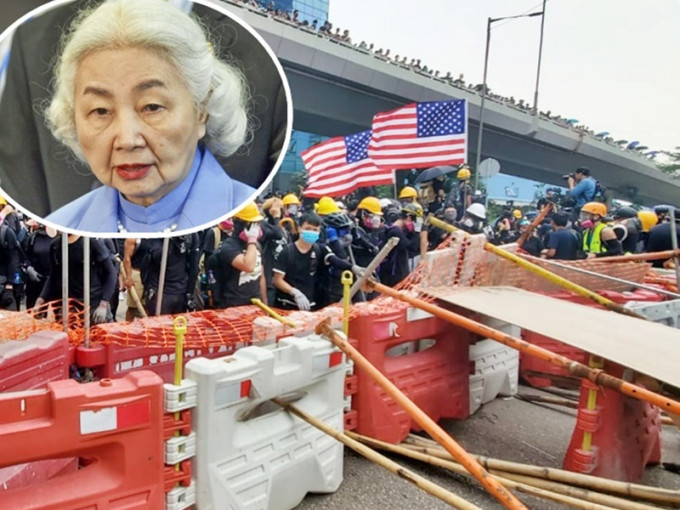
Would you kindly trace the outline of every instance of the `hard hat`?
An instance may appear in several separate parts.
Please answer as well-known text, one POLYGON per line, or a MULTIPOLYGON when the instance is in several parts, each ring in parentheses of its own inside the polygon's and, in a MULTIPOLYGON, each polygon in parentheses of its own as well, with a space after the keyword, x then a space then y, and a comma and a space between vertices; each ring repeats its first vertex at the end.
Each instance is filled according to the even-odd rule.
POLYGON ((466 209, 466 213, 470 215, 483 220, 486 219, 486 210, 484 205, 477 203, 473 203, 466 209))
POLYGON ((272 207, 279 207, 283 206, 282 200, 276 197, 271 197, 263 202, 262 206, 262 210, 265 212, 269 211, 272 207))
POLYGON ((392 224, 397 220, 401 218, 402 208, 400 204, 391 203, 383 209, 385 220, 387 224, 392 224))
POLYGON ((660 214, 669 213, 670 210, 675 208, 674 206, 666 204, 662 204, 654 206, 654 211, 657 215, 660 214))
POLYGON ((340 209, 332 198, 327 196, 324 196, 319 199, 317 203, 316 211, 318 215, 324 216, 333 213, 340 212, 340 209))
POLYGON ((519 209, 515 209, 512 211, 512 215, 517 219, 521 219, 523 216, 523 214, 521 210, 519 209))
POLYGON ((405 214, 417 217, 422 217, 423 215, 423 210, 421 206, 419 204, 415 203, 411 203, 403 206, 402 209, 405 214))
POLYGON ((603 217, 607 215, 607 209, 605 204, 598 202, 587 202, 581 209, 582 212, 586 212, 603 217))
POLYGON ((639 219, 642 226, 643 231, 648 232, 651 228, 657 224, 658 218, 656 214, 652 211, 647 210, 637 211, 637 216, 639 219))
POLYGON ((469 168, 466 167, 460 168, 457 173, 457 178, 460 180, 466 180, 470 179, 471 175, 469 168))
POLYGON ((530 225, 530 221, 527 219, 523 219, 519 222, 519 226, 525 226, 530 225))
POLYGON ((417 193, 416 189, 410 186, 405 186, 401 191, 399 195, 399 199, 410 198, 417 198, 417 193))
POLYGON ((381 198, 380 200, 379 198, 379 203, 384 213, 384 209, 397 202, 392 199, 388 198, 381 198))
POLYGON ((236 218, 246 222, 256 222, 261 221, 265 218, 261 214, 254 202, 249 202, 246 206, 242 208, 239 212, 234 215, 234 218, 236 218))
POLYGON ((613 212, 613 219, 626 219, 633 218, 637 217, 637 212, 634 208, 630 207, 620 207, 613 212))
POLYGON ((0 195, 0 206, 3 206, 7 204, 7 202, 4 196, 0 195))
POLYGON ((284 206, 293 205, 301 205, 300 201, 296 195, 292 193, 290 193, 283 196, 282 201, 284 206))
POLYGON ((358 206, 358 209, 364 209, 376 215, 382 215, 382 209, 379 200, 375 197, 369 196, 362 199, 358 206))

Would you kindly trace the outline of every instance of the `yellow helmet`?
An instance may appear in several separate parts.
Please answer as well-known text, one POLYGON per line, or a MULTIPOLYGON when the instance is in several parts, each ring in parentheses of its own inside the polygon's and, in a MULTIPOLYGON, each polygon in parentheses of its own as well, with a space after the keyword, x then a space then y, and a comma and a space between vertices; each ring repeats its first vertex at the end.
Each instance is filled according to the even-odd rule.
POLYGON ((331 197, 325 196, 319 199, 316 205, 315 209, 318 215, 324 216, 333 213, 340 212, 340 209, 334 200, 331 197))
POLYGON ((399 199, 410 198, 417 198, 417 193, 416 189, 410 186, 405 186, 401 191, 399 195, 399 199))
POLYGON ((256 222, 261 221, 265 218, 261 214, 254 202, 250 202, 234 215, 234 218, 236 218, 246 222, 256 222))
POLYGON ((517 219, 521 219, 523 216, 523 214, 521 210, 519 209, 515 209, 512 211, 512 215, 517 219))
POLYGON ((363 198, 358 206, 358 209, 364 209, 376 215, 382 215, 382 209, 378 198, 371 196, 363 198))
POLYGON ((637 212, 638 219, 639 219, 642 226, 643 231, 648 232, 651 228, 657 224, 658 220, 657 214, 652 211, 642 210, 637 212))
POLYGON ((605 204, 598 202, 589 202, 582 206, 581 211, 586 212, 603 217, 607 215, 607 209, 605 204))
POLYGON ((4 196, 0 195, 0 205, 3 206, 7 204, 7 202, 4 196))
POLYGON ((471 173, 469 169, 470 168, 465 167, 458 169, 457 175, 457 179, 462 180, 469 180, 471 177, 471 173))
POLYGON ((301 203, 299 199, 295 194, 291 193, 284 195, 282 199, 283 203, 283 206, 294 205, 301 205, 301 203))

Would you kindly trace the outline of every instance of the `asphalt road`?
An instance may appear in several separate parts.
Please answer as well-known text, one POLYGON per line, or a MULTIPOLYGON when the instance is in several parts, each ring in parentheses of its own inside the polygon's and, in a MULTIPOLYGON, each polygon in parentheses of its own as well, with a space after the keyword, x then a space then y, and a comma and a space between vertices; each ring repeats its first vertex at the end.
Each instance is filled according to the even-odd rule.
MULTIPOLYGON (((513 398, 499 398, 479 409, 471 418, 460 421, 446 421, 442 424, 468 452, 506 460, 560 468, 575 424, 575 410, 527 402, 513 398)), ((447 509, 452 507, 345 448, 344 480, 339 490, 332 494, 322 495, 309 494, 296 509, 301 510, 363 510, 367 509, 412 510, 430 510, 447 509)), ((486 510, 503 508, 475 481, 396 456, 391 456, 392 459, 413 470, 469 501, 486 510)), ((680 475, 656 466, 647 468, 643 484, 680 490, 680 475)), ((664 426, 662 442, 664 462, 680 463, 680 431, 674 427, 664 426)), ((539 510, 563 510, 571 507, 524 495, 518 495, 528 508, 539 510)), ((538 390, 520 385, 520 393, 542 394, 538 390)))

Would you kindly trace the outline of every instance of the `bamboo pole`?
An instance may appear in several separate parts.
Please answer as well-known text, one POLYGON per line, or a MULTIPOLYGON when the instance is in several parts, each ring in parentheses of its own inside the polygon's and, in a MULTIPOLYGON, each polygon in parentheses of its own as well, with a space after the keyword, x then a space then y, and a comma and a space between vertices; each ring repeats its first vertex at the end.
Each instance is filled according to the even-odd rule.
MULTIPOLYGON (((134 285, 134 284, 128 289, 137 309, 144 318, 149 317, 142 303, 134 285)), ((123 263, 118 255, 115 256, 119 264, 119 269, 124 280, 128 277, 123 263)))
POLYGON ((464 449, 433 420, 417 406, 398 388, 366 359, 359 351, 349 344, 345 336, 332 329, 330 325, 330 320, 326 319, 319 324, 316 329, 317 334, 323 334, 349 357, 361 371, 372 379, 394 400, 405 410, 408 415, 434 438, 482 484, 504 507, 512 510, 519 509, 526 509, 519 499, 489 475, 489 473, 470 457, 464 449))
POLYGON ((675 255, 680 255, 680 250, 670 250, 666 251, 643 253, 600 258, 599 261, 611 263, 633 261, 646 261, 666 259, 671 258, 675 255))
POLYGON ((536 357, 550 363, 567 369, 572 375, 589 380, 597 385, 611 388, 631 397, 656 405, 673 414, 680 414, 680 403, 675 400, 666 397, 608 374, 599 369, 592 368, 563 356, 500 331, 421 299, 406 294, 379 283, 372 279, 368 279, 367 285, 381 293, 410 304, 439 318, 473 332, 485 338, 490 338, 519 351, 524 354, 536 357))
POLYGON ((550 212, 552 211, 554 207, 552 202, 548 202, 548 203, 538 215, 534 219, 530 224, 526 231, 522 233, 517 241, 518 246, 521 247, 526 241, 538 225, 540 225, 550 212))
POLYGON ((538 403, 557 405, 575 409, 578 409, 579 405, 578 402, 562 398, 543 396, 539 395, 521 394, 517 394, 515 397, 521 400, 538 403))
MULTIPOLYGON (((537 466, 474 455, 486 468, 517 474, 541 478, 549 480, 633 498, 662 504, 680 506, 680 491, 654 487, 602 478, 590 475, 553 468, 537 466)), ((423 437, 411 434, 406 438, 406 443, 419 452, 429 454, 436 457, 451 460, 451 456, 434 441, 423 437)))
MULTIPOLYGON (((624 510, 653 510, 651 506, 604 506, 615 502, 625 505, 626 501, 615 497, 584 490, 525 476, 525 481, 517 481, 499 471, 493 476, 507 488, 535 496, 566 504, 579 509, 603 509, 620 508, 624 510), (561 494, 555 490, 542 487, 552 483, 554 488, 565 491, 561 494)), ((445 459, 414 451, 399 445, 395 445, 364 436, 351 432, 344 432, 350 437, 370 446, 394 453, 460 474, 470 476, 468 472, 459 464, 451 460, 445 459)))
POLYGON ((298 417, 349 447, 366 458, 428 493, 454 507, 463 510, 481 510, 480 508, 464 499, 398 464, 352 438, 310 415, 285 400, 277 397, 271 400, 298 417))
POLYGON ((296 323, 282 316, 275 311, 258 298, 252 298, 250 302, 259 307, 269 315, 283 324, 292 327, 297 327, 296 323))
MULTIPOLYGON (((592 300, 606 308, 621 314, 643 319, 647 321, 647 318, 586 288, 572 282, 564 278, 503 249, 488 242, 484 244, 484 249, 504 259, 508 260, 525 269, 549 281, 554 284, 572 291, 577 294, 592 300)), ((452 233, 461 230, 430 215, 427 220, 431 224, 441 229, 452 233)), ((470 234, 465 233, 466 236, 470 234)))

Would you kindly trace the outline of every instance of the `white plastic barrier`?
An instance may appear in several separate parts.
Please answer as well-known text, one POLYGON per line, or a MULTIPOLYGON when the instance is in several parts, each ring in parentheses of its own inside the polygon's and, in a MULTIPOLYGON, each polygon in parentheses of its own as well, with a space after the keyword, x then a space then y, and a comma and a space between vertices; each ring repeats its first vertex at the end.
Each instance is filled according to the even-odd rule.
POLYGON ((654 303, 638 301, 633 301, 629 302, 624 306, 646 317, 651 321, 661 323, 676 328, 680 328, 680 300, 673 300, 662 302, 654 303))
MULTIPOLYGON (((474 374, 470 374, 470 414, 476 412, 480 406, 493 400, 499 395, 509 396, 517 394, 518 390, 519 358, 519 351, 506 346, 492 339, 485 339, 471 345, 469 349, 469 360, 475 364, 474 374)), ((520 336, 520 327, 486 317, 481 322, 488 326, 516 337, 520 336)))
POLYGON ((328 341, 315 334, 300 338, 284 338, 275 346, 242 348, 232 356, 218 359, 195 358, 186 364, 186 378, 198 383, 198 404, 194 412, 193 430, 197 433, 197 448, 194 466, 197 509, 272 510, 289 510, 299 504, 308 492, 328 493, 337 490, 342 481, 343 459, 342 445, 312 426, 288 413, 269 400, 280 395, 300 408, 339 430, 343 430, 343 395, 346 366, 343 354, 328 341))

